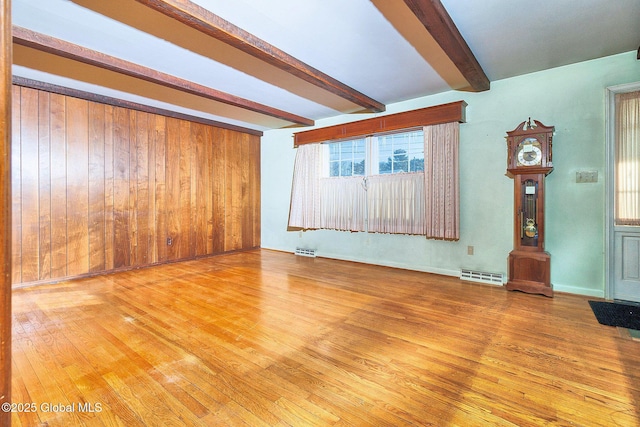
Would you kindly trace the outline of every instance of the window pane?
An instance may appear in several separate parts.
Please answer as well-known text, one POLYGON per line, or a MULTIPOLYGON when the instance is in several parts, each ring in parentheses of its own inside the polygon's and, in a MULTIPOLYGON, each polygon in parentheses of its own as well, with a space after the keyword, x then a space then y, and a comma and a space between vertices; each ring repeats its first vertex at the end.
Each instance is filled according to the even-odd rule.
POLYGON ((402 133, 382 136, 378 137, 378 162, 380 174, 393 173, 424 171, 424 152, 423 131, 413 131, 415 132, 402 133))
POLYGON ((640 91, 635 92, 616 94, 616 166, 615 200, 616 210, 615 221, 616 225, 640 226, 640 101, 640 91))
POLYGON ((348 160, 349 161, 342 161, 341 164, 340 176, 351 176, 352 174, 352 161, 348 160))
POLYGON ((330 175, 331 177, 340 176, 340 163, 338 162, 330 162, 330 175))
POLYGON ((410 166, 410 171, 413 172, 419 172, 424 171, 424 157, 420 158, 415 158, 411 159, 410 166))
POLYGON ((329 144, 330 160, 332 161, 336 161, 340 159, 339 144, 329 144))
POLYGON ((382 174, 391 173, 392 169, 392 145, 390 139, 382 137, 378 138, 378 154, 379 173, 382 174))
POLYGON ((393 173, 404 172, 408 172, 408 157, 405 149, 400 148, 394 150, 393 163, 393 173))
POLYGON ((348 176, 359 175, 361 176, 365 174, 366 142, 365 138, 356 140, 329 144, 329 176, 348 176))

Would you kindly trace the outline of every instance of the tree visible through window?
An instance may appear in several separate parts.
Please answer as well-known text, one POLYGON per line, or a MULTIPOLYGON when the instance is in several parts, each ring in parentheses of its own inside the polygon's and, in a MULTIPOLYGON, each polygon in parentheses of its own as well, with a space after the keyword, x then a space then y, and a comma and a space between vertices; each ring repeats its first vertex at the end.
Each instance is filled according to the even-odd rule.
MULTIPOLYGON (((405 172, 419 172, 424 171, 424 138, 422 130, 417 132, 404 133, 381 136, 377 137, 378 153, 378 173, 381 174, 405 172)), ((374 170, 371 174, 375 174, 374 170)))

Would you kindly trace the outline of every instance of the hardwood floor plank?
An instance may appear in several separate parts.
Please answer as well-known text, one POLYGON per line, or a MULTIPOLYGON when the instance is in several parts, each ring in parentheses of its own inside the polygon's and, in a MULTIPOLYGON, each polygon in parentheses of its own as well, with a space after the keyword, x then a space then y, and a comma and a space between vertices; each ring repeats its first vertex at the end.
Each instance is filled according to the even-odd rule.
POLYGON ((246 426, 439 426, 640 425, 640 343, 622 337, 616 329, 598 324, 585 297, 557 293, 554 298, 540 297, 430 274, 317 258, 304 258, 268 250, 254 250, 36 287, 16 289, 13 296, 13 397, 27 403, 99 404, 101 411, 12 413, 14 425, 82 426, 211 425, 246 426))

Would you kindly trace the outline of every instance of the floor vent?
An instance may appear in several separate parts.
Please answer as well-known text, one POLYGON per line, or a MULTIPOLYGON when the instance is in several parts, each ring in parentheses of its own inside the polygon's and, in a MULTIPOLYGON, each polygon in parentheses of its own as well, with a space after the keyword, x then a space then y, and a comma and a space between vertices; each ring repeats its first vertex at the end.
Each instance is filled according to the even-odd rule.
POLYGON ((295 255, 309 257, 316 257, 316 249, 309 249, 297 247, 295 250, 295 255))
POLYGON ((499 273, 493 273, 483 272, 466 269, 461 269, 460 279, 465 280, 477 282, 493 284, 498 285, 503 285, 503 275, 499 273))

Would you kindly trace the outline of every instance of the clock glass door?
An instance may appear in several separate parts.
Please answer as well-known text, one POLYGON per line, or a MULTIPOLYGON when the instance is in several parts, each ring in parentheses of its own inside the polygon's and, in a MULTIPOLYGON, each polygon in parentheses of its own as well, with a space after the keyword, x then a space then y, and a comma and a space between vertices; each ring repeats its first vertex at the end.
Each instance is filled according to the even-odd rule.
POLYGON ((530 178, 522 182, 522 201, 520 219, 520 233, 521 245, 534 247, 538 246, 538 217, 537 213, 538 195, 538 183, 530 178))

